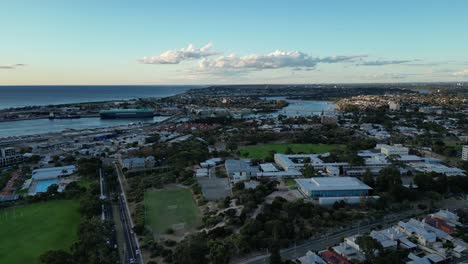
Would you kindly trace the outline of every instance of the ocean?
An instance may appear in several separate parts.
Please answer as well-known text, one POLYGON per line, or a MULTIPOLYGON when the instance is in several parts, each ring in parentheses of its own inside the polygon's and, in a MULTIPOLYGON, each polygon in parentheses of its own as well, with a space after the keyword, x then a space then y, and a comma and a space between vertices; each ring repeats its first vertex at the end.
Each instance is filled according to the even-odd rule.
MULTIPOLYGON (((61 104, 87 102, 93 102, 115 100, 126 100, 130 99, 156 97, 158 98, 170 96, 181 93, 189 89, 198 88, 202 86, 0 86, 0 109, 16 107, 35 106, 41 106, 55 104, 61 104)), ((51 132, 59 132, 66 129, 85 129, 124 125, 135 122, 150 123, 159 122, 166 117, 156 117, 148 119, 124 119, 106 120, 98 118, 64 119, 51 120, 47 119, 12 121, 0 122, 0 138, 48 133, 51 132)))
POLYGON ((126 86, 120 85, 118 86, 0 86, 0 109, 16 107, 35 106, 41 106, 55 104, 61 104, 87 102, 93 102, 113 100, 125 100, 138 98, 159 97, 166 97, 181 93, 189 89, 203 87, 201 86, 164 86, 160 85, 144 86, 126 86))

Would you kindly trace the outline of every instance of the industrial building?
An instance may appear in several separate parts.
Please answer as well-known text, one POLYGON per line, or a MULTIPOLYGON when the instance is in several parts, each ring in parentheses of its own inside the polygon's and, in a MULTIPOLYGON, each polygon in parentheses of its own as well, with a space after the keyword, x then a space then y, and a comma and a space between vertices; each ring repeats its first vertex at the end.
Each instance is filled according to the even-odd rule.
POLYGON ((376 148, 381 150, 381 153, 387 156, 400 155, 408 155, 409 153, 409 148, 403 146, 399 144, 393 145, 393 146, 385 144, 377 144, 376 148))
POLYGON ((258 167, 259 166, 252 166, 251 161, 250 159, 246 159, 236 160, 230 159, 225 161, 225 169, 228 176, 231 180, 231 182, 235 183, 241 181, 249 180, 251 176, 252 177, 257 176, 257 175, 260 171, 258 167))
POLYGON ((76 166, 72 165, 68 166, 66 166, 56 167, 46 168, 36 169, 32 171, 32 179, 35 180, 43 180, 56 179, 62 177, 68 176, 76 172, 76 166))
POLYGON ((332 204, 337 201, 344 201, 350 203, 358 203, 364 197, 368 197, 369 191, 373 189, 358 179, 353 177, 311 177, 313 178, 301 179, 296 179, 299 189, 305 196, 315 200, 318 200, 319 204, 332 204))
POLYGON ((134 170, 149 168, 153 168, 155 166, 156 162, 155 158, 153 156, 149 156, 145 158, 135 158, 137 157, 121 159, 120 157, 119 162, 121 166, 123 168, 121 169, 134 170))

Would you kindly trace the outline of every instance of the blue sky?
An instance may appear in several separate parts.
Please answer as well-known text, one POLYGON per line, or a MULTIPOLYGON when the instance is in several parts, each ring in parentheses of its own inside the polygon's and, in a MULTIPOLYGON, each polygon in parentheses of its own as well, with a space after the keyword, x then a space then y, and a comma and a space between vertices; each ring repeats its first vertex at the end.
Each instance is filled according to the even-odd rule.
POLYGON ((301 83, 374 82, 449 81, 468 81, 468 1, 384 1, 318 1, 314 0, 264 1, 168 1, 154 0, 150 1, 88 0, 72 1, 0 0, 0 85, 17 84, 203 84, 226 83, 301 83))

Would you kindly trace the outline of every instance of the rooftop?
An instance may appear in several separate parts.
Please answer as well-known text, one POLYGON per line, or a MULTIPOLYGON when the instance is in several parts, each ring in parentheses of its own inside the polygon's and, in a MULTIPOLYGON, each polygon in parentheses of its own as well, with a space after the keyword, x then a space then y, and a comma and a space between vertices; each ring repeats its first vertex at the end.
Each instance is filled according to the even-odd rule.
POLYGON ((363 190, 371 190, 372 188, 362 182, 358 179, 353 177, 314 177, 309 179, 296 179, 296 182, 305 188, 309 190, 358 190, 356 189, 363 190))
POLYGON ((32 171, 32 178, 37 180, 48 179, 57 178, 57 177, 69 175, 75 172, 76 168, 73 164, 69 166, 55 167, 48 168, 36 169, 32 171))

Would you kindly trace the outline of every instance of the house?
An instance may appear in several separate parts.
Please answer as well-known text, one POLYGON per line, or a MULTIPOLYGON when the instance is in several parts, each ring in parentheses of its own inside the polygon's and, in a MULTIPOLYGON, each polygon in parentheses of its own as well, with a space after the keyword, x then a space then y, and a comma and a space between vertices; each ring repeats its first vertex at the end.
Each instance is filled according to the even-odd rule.
POLYGON ((319 252, 320 257, 324 260, 329 264, 352 264, 346 258, 331 250, 326 250, 319 252))
POLYGON ((322 258, 315 253, 311 251, 308 251, 305 256, 302 257, 298 259, 301 264, 327 264, 322 258))
POLYGON ((417 239, 419 244, 426 246, 430 245, 431 243, 435 243, 437 237, 435 233, 429 232, 425 229, 419 226, 414 224, 414 222, 409 222, 411 221, 406 222, 400 221, 397 226, 399 230, 407 235, 407 236, 416 238, 417 239))
POLYGON ((459 226, 463 225, 459 222, 459 217, 458 215, 447 210, 441 210, 433 214, 431 214, 431 217, 440 219, 446 221, 446 222, 455 226, 459 226))
POLYGON ((431 226, 447 233, 448 234, 453 234, 455 231, 455 226, 449 224, 443 220, 439 218, 427 216, 428 217, 425 217, 423 221, 427 224, 431 226))
MULTIPOLYGON (((400 237, 397 232, 391 232, 395 230, 391 229, 387 229, 387 233, 385 230, 381 231, 371 231, 370 236, 379 242, 384 250, 390 249, 394 250, 397 249, 398 243, 398 237, 400 237)), ((400 233, 400 234, 404 236, 404 235, 400 233)))
POLYGON ((362 262, 366 259, 364 255, 358 250, 352 246, 350 245, 345 241, 334 247, 332 247, 333 251, 342 256, 348 260, 353 262, 354 261, 362 262))

